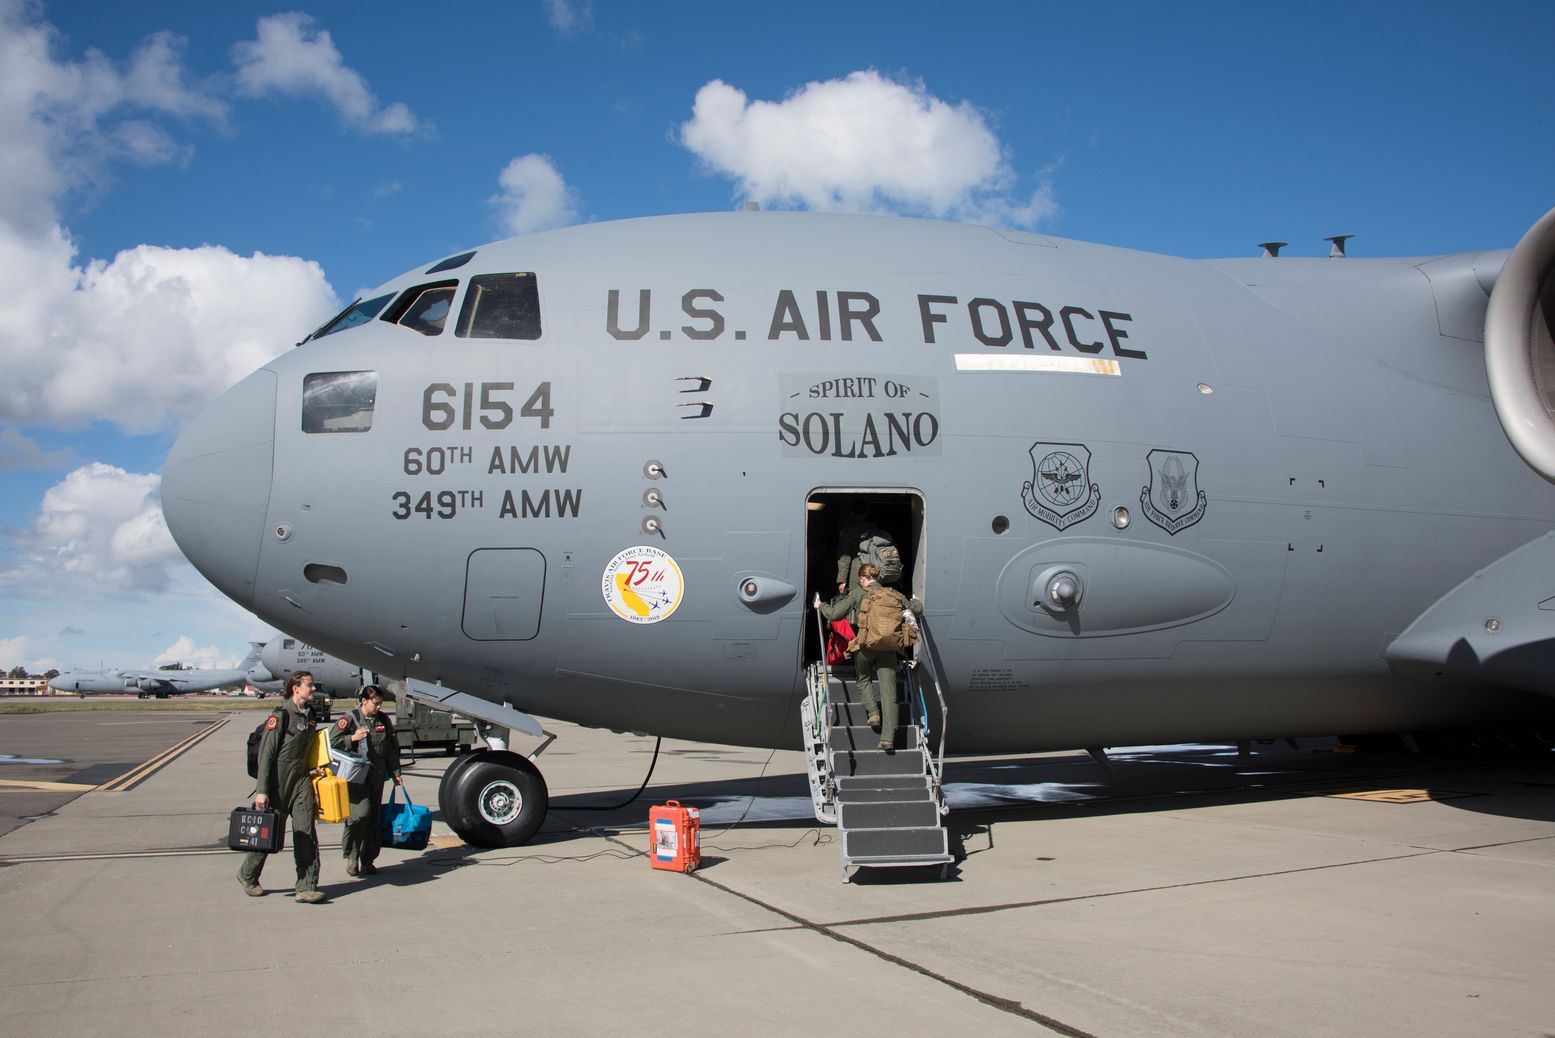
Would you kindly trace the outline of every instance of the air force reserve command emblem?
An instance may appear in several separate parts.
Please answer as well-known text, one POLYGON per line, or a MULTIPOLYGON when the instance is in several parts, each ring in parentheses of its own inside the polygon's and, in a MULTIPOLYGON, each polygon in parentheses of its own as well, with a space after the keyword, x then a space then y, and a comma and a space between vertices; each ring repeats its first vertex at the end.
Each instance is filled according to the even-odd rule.
POLYGON ((1022 499, 1028 513, 1062 531, 1096 513, 1100 498, 1099 489, 1089 478, 1090 450, 1081 444, 1035 443, 1030 449, 1033 466, 1033 479, 1023 485, 1022 499))
POLYGON ((1206 495, 1197 486, 1198 458, 1191 452, 1152 450, 1146 455, 1151 481, 1141 489, 1141 504, 1148 519, 1171 535, 1198 523, 1206 511, 1206 495))

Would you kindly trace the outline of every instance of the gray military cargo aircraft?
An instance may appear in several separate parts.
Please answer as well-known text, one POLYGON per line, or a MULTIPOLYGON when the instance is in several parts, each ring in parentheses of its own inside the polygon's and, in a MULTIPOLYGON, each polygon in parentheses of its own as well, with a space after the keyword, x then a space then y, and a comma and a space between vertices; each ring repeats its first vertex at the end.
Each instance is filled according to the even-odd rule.
POLYGON ((546 786, 531 761, 507 750, 507 728, 540 733, 529 712, 590 725, 730 744, 798 748, 815 740, 823 635, 808 608, 811 592, 836 588, 837 530, 857 504, 896 538, 908 588, 926 603, 920 689, 908 709, 952 754, 1006 753, 1137 744, 1482 728, 1549 728, 1555 618, 1554 211, 1511 250, 1393 259, 1299 259, 1188 260, 1001 229, 873 216, 748 212, 666 217, 572 227, 485 245, 395 277, 227 392, 181 434, 163 470, 164 515, 182 551, 213 584, 268 623, 480 720, 491 747, 450 767, 440 797, 451 826, 473 844, 523 842, 546 812, 546 786))
POLYGON ((255 662, 247 674, 247 682, 260 696, 282 692, 285 680, 293 671, 304 670, 313 675, 315 688, 336 696, 354 693, 364 682, 362 669, 325 653, 297 639, 278 634, 262 645, 255 662))
POLYGON ((253 667, 259 663, 263 643, 251 641, 249 654, 234 668, 73 671, 60 673, 48 683, 55 691, 76 694, 85 699, 88 695, 136 693, 142 699, 150 697, 161 699, 174 695, 202 692, 229 685, 242 685, 253 667))

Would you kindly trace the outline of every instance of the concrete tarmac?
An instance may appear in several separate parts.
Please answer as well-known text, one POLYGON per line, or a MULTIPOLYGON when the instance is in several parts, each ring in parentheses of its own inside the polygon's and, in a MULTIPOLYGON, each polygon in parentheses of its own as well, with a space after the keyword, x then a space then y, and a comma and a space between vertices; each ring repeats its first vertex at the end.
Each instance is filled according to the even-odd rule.
MULTIPOLYGON (((942 882, 936 870, 868 870, 841 884, 835 833, 811 815, 801 755, 665 741, 648 792, 626 809, 585 810, 625 800, 645 777, 655 742, 551 723, 561 737, 538 761, 552 792, 552 815, 535 843, 506 851, 464 848, 439 821, 427 852, 384 851, 377 877, 347 879, 338 849, 339 826, 322 825, 324 906, 294 903, 290 851, 269 860, 264 899, 245 898, 234 879, 239 856, 223 849, 228 813, 249 793, 242 744, 258 715, 208 716, 145 735, 82 712, 32 749, 11 717, 0 717, 0 753, 94 766, 155 759, 188 744, 122 790, 102 778, 0 838, 0 1034, 86 1037, 154 1029, 170 1037, 277 1032, 664 1035, 712 1031, 783 1035, 810 1028, 870 1035, 1306 1036, 1329 1032, 1374 1036, 1555 1035, 1555 764, 1547 752, 1512 758, 1341 754, 1330 745, 1263 747, 1247 759, 1224 747, 1142 749, 1118 755, 1106 770, 1080 754, 951 764, 952 845, 964 856, 942 882), (703 869, 690 877, 651 869, 645 859, 647 806, 673 798, 703 808, 703 869)), ((426 757, 408 768, 411 795, 433 808, 445 757, 426 757)))

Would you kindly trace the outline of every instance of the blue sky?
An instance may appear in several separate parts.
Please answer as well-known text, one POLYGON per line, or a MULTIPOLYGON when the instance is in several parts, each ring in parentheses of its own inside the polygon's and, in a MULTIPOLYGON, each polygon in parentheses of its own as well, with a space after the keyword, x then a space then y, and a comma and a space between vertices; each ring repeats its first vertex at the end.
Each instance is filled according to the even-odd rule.
POLYGON ((468 245, 572 223, 740 206, 856 210, 989 222, 1188 257, 1248 256, 1267 238, 1292 242, 1285 255, 1326 255, 1325 234, 1353 233, 1352 255, 1425 255, 1508 246, 1555 201, 1554 7, 1531 3, 1092 4, 789 3, 770 5, 544 2, 478 5, 311 3, 302 7, 0 2, 0 580, 0 667, 234 663, 267 629, 207 587, 174 550, 157 510, 158 471, 172 438, 201 404, 296 340, 363 288, 468 245))

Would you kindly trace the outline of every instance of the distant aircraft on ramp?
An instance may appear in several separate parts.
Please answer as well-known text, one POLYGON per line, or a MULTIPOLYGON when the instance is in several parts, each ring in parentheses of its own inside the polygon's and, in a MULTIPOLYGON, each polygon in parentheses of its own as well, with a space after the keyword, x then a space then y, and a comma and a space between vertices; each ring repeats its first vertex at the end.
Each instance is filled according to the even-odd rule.
POLYGON ((176 670, 125 670, 69 671, 59 674, 48 683, 55 691, 75 694, 84 698, 90 695, 132 693, 143 699, 148 697, 162 699, 177 695, 207 691, 224 686, 245 684, 252 668, 258 665, 263 642, 250 642, 250 653, 234 668, 203 668, 176 670))
POLYGON ((361 668, 329 655, 293 637, 278 635, 265 642, 247 676, 247 683, 261 698, 269 694, 281 694, 286 678, 295 671, 304 670, 313 675, 315 688, 333 696, 353 694, 365 682, 361 668))

